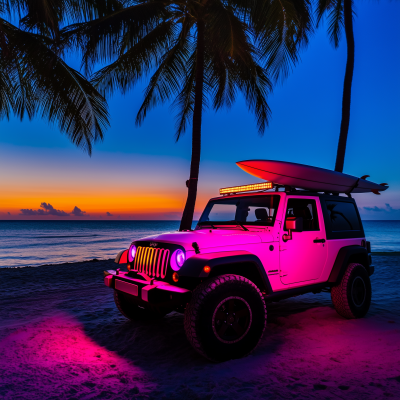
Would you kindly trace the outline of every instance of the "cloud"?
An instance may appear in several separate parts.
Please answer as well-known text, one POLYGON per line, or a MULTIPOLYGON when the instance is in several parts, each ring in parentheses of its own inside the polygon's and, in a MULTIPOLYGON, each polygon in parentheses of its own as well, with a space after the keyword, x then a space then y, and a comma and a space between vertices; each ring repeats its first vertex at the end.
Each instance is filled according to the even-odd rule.
POLYGON ((363 207, 362 209, 369 212, 390 213, 395 213, 400 212, 400 209, 395 209, 390 206, 390 204, 386 203, 385 202, 385 207, 376 207, 378 206, 370 207, 363 207))
POLYGON ((38 215, 38 210, 26 209, 22 209, 19 211, 21 211, 20 215, 30 216, 37 215, 38 215))
POLYGON ((71 215, 79 217, 85 216, 86 213, 87 212, 83 211, 76 206, 75 206, 71 213, 71 215))
POLYGON ((58 210, 53 207, 50 203, 42 202, 39 209, 36 210, 32 209, 21 209, 20 215, 27 216, 49 216, 68 217, 69 215, 78 216, 83 216, 87 213, 82 210, 75 206, 75 207, 71 213, 68 213, 62 210, 58 210))
POLYGON ((112 216, 113 215, 109 212, 106 212, 107 217, 108 216, 112 216))
POLYGON ((29 216, 33 216, 37 215, 44 216, 48 215, 65 217, 69 214, 64 211, 55 209, 50 203, 42 202, 39 209, 35 210, 31 209, 21 209, 21 214, 19 215, 29 216))
POLYGON ((65 212, 61 210, 57 210, 49 203, 42 202, 40 206, 43 210, 38 210, 39 215, 47 215, 60 216, 64 217, 69 215, 65 212))
POLYGON ((8 214, 9 215, 11 215, 9 211, 8 214))
POLYGON ((363 207, 363 209, 367 211, 380 212, 387 212, 387 210, 383 208, 379 208, 376 206, 374 207, 363 207))

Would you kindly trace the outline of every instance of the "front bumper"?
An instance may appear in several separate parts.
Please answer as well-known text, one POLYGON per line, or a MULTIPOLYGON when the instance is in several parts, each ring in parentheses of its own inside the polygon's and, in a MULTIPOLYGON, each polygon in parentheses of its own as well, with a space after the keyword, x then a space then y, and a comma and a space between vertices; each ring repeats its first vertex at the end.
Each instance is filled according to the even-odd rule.
POLYGON ((127 272, 118 271, 118 272, 110 270, 108 271, 104 271, 104 282, 106 286, 127 294, 130 295, 133 300, 137 300, 140 303, 148 303, 155 306, 160 306, 167 307, 183 305, 190 301, 191 291, 186 289, 175 286, 163 281, 158 281, 149 277, 144 274, 138 274, 138 278, 134 278, 127 276, 127 272))

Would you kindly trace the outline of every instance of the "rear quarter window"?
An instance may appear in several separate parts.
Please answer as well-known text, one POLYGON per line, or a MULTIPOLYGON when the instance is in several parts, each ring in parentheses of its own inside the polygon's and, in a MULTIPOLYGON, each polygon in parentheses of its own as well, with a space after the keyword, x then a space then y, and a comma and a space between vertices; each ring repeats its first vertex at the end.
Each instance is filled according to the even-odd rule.
POLYGON ((353 203, 333 201, 326 201, 326 204, 331 225, 331 229, 335 232, 344 231, 360 230, 360 224, 355 206, 353 203))
POLYGON ((346 201, 326 199, 324 202, 323 210, 327 233, 327 238, 330 239, 353 238, 364 237, 363 229, 359 214, 354 201, 346 201))

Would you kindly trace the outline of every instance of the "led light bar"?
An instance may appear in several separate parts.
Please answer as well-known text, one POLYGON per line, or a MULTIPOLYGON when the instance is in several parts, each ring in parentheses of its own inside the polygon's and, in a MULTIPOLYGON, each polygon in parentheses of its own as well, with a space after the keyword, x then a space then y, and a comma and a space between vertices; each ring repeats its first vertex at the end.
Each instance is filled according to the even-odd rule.
POLYGON ((247 185, 224 188, 220 188, 220 195, 226 194, 230 194, 243 192, 254 191, 272 189, 274 186, 272 182, 265 182, 263 183, 251 184, 247 185))

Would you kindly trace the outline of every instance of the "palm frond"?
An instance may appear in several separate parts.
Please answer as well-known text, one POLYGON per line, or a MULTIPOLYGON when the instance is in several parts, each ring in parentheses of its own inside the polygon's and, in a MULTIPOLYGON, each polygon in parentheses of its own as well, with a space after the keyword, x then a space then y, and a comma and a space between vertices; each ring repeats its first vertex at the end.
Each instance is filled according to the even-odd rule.
POLYGON ((176 98, 172 104, 171 108, 177 112, 176 119, 176 132, 175 137, 177 142, 178 141, 187 128, 193 115, 194 106, 195 88, 195 53, 193 53, 187 63, 187 69, 188 73, 185 80, 181 91, 176 98))
POLYGON ((309 39, 313 32, 313 27, 311 11, 311 3, 307 0, 303 1, 287 0, 272 0, 268 2, 259 2, 252 11, 252 20, 254 25, 255 35, 255 44, 262 52, 262 58, 266 60, 265 65, 275 80, 286 77, 290 73, 294 66, 298 63, 300 52, 308 43, 309 39))
POLYGON ((4 0, 0 2, 0 12, 6 12, 10 17, 17 16, 23 28, 37 33, 50 35, 58 37, 60 24, 64 25, 74 23, 92 20, 96 18, 102 17, 123 7, 124 0, 4 0))
POLYGON ((39 99, 34 91, 34 87, 32 86, 29 73, 24 64, 23 64, 19 58, 18 61, 13 64, 13 68, 15 76, 13 90, 13 95, 14 101, 13 106, 14 114, 22 121, 26 114, 31 121, 36 114, 38 106, 39 99))
POLYGON ((212 93, 213 103, 213 107, 216 111, 223 107, 230 108, 236 99, 236 95, 237 93, 233 71, 233 62, 231 58, 224 56, 218 52, 209 52, 210 59, 208 65, 209 84, 206 86, 209 86, 212 93))
POLYGON ((10 71, 7 65, 0 59, 0 119, 6 118, 9 119, 10 114, 14 107, 14 102, 13 89, 14 85, 10 75, 10 71))
POLYGON ((339 43, 343 32, 344 24, 344 9, 343 0, 332 0, 332 5, 328 12, 328 35, 331 42, 336 49, 339 45, 339 43))
POLYGON ((326 13, 334 7, 334 1, 336 0, 318 0, 316 4, 315 14, 316 18, 316 24, 317 28, 319 26, 324 15, 326 13))
POLYGON ((268 124, 271 114, 270 108, 267 102, 267 97, 272 89, 272 85, 266 74, 266 70, 259 65, 255 64, 246 71, 241 68, 239 75, 241 81, 239 88, 244 95, 249 111, 253 112, 255 115, 259 133, 262 136, 268 124))
POLYGON ((208 8, 206 30, 206 40, 210 46, 218 47, 219 51, 229 54, 231 56, 240 56, 240 53, 246 54, 249 50, 248 40, 249 34, 249 27, 242 21, 238 15, 235 15, 235 10, 231 7, 227 6, 223 3, 219 1, 213 1, 208 8), (219 46, 215 46, 217 42, 219 46))
POLYGON ((61 39, 63 46, 71 48, 80 48, 83 53, 82 64, 88 74, 96 63, 114 61, 121 53, 121 44, 129 35, 132 45, 138 42, 156 27, 165 17, 167 11, 163 3, 155 1, 143 3, 120 9, 96 20, 85 23, 72 24, 63 29, 61 33, 61 39))
POLYGON ((175 94, 179 94, 180 83, 186 76, 186 62, 192 53, 192 49, 193 45, 189 39, 188 35, 181 31, 181 35, 176 40, 172 47, 168 50, 161 60, 159 66, 153 75, 145 91, 145 97, 136 117, 136 124, 140 125, 146 116, 148 111, 155 106, 163 103, 171 98, 175 94))
POLYGON ((13 61, 10 65, 14 72, 15 82, 13 88, 15 92, 15 101, 14 110, 21 119, 26 111, 30 118, 37 113, 52 124, 57 124, 61 132, 65 133, 73 143, 84 149, 91 155, 92 144, 98 140, 102 139, 104 130, 109 125, 106 101, 81 74, 67 65, 57 54, 49 48, 48 43, 49 39, 37 34, 22 31, 11 24, 3 20, 2 31, 7 37, 8 44, 14 55, 13 61))
POLYGON ((92 81, 101 93, 105 95, 112 95, 115 90, 120 90, 124 93, 133 88, 137 81, 154 67, 160 59, 176 33, 177 28, 173 20, 164 22, 159 25, 134 46, 119 57, 116 61, 100 70, 93 75, 92 81))

